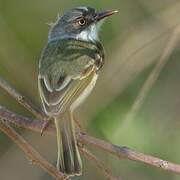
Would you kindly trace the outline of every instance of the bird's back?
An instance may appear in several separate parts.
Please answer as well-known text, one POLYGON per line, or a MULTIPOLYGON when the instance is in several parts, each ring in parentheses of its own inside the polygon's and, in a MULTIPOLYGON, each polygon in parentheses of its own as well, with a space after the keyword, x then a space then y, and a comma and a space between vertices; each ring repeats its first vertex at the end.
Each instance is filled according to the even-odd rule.
POLYGON ((65 106, 64 98, 71 96, 67 93, 79 84, 80 87, 82 83, 89 85, 90 81, 85 82, 81 81, 88 73, 92 71, 96 72, 102 66, 104 54, 103 56, 103 49, 100 43, 87 42, 71 39, 65 39, 63 40, 59 40, 48 42, 47 46, 43 51, 39 64, 39 87, 42 101, 43 101, 45 111, 50 115, 57 114, 64 111, 68 107, 70 106, 73 100, 75 101, 76 96, 74 96, 74 99, 65 106), (63 108, 63 110, 59 110, 63 108))

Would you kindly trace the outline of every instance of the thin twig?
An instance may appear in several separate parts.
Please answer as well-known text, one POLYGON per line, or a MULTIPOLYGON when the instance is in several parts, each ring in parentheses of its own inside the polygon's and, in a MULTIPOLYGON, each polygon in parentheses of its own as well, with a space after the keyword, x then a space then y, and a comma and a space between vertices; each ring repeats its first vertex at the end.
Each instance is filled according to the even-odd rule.
POLYGON ((119 176, 119 178, 113 176, 113 175, 110 169, 104 166, 106 165, 98 159, 95 155, 90 152, 85 148, 84 147, 80 147, 80 151, 84 154, 87 159, 88 160, 92 161, 101 171, 102 173, 103 171, 104 176, 109 180, 122 180, 119 176))
POLYGON ((2 121, 0 121, 0 130, 4 132, 15 144, 19 146, 20 149, 24 152, 31 162, 32 163, 40 167, 48 173, 53 177, 59 180, 67 179, 67 177, 66 177, 60 172, 52 165, 47 161, 36 151, 35 151, 33 147, 28 144, 15 130, 6 123, 2 121))
POLYGON ((142 106, 144 101, 144 100, 154 85, 158 78, 161 72, 168 61, 170 56, 175 48, 179 40, 180 36, 180 25, 177 25, 172 34, 166 46, 163 51, 161 56, 156 65, 145 82, 140 91, 129 112, 124 122, 124 123, 128 125, 134 118, 142 106))
POLYGON ((0 88, 4 89, 8 94, 17 100, 17 102, 18 102, 22 105, 33 114, 39 119, 48 120, 48 118, 43 111, 41 111, 36 107, 35 107, 31 101, 21 94, 13 87, 6 81, 0 77, 0 88))
MULTIPOLYGON (((36 119, 36 120, 29 118, 13 113, 5 108, 1 106, 0 107, 0 118, 8 121, 9 122, 10 122, 18 126, 30 129, 37 132, 41 132, 40 129, 42 130, 42 128, 44 125, 44 120, 40 120, 36 119)), ((47 131, 48 133, 51 128, 51 132, 55 132, 55 130, 52 126, 52 124, 50 124, 47 128, 46 132, 47 131)))
MULTIPOLYGON (((35 130, 33 131, 40 132, 39 130, 42 129, 44 121, 42 120, 35 120, 18 115, 9 111, 5 108, 0 106, 0 117, 11 123, 12 123, 18 126, 26 128, 29 127, 28 129, 35 130)), ((101 163, 101 169, 104 175, 108 176, 109 177, 113 177, 113 176, 109 169, 105 168, 105 165, 103 169, 103 163, 101 163)), ((47 132, 54 134, 55 132, 55 128, 52 124, 47 127, 47 132)), ((100 167, 100 161, 99 163, 97 159, 97 166, 100 167)), ((86 155, 87 156, 88 156, 87 152, 86 155)), ((84 153, 85 155, 85 152, 84 153)))
MULTIPOLYGON (((84 133, 77 133, 77 138, 80 143, 85 144, 89 144, 99 149, 101 149, 116 156, 121 159, 122 158, 144 163, 154 167, 157 167, 163 170, 171 172, 178 174, 180 174, 180 165, 163 160, 156 157, 137 152, 133 150, 126 147, 117 146, 102 140, 90 136, 84 133)), ((35 120, 24 117, 14 113, 2 107, 0 107, 0 118, 4 119, 9 122, 12 123, 16 124, 17 126, 22 127, 33 130, 33 131, 40 132, 43 126, 44 121, 42 120, 35 120)), ((45 133, 51 134, 55 134, 55 129, 53 125, 51 125, 46 129, 45 133)))
POLYGON ((152 166, 157 167, 163 170, 171 172, 178 174, 180 174, 180 165, 169 162, 150 155, 146 155, 142 153, 137 152, 127 147, 122 147, 114 145, 103 140, 98 139, 85 134, 81 134, 79 137, 79 141, 86 144, 89 144, 95 147, 103 150, 112 154, 116 156, 120 159, 122 159, 122 158, 144 163, 152 166))

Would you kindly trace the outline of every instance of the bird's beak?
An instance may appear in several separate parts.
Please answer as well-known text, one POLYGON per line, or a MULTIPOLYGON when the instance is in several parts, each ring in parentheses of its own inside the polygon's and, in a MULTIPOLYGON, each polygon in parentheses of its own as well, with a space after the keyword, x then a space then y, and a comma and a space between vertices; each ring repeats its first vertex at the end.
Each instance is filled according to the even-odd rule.
POLYGON ((96 17, 95 18, 96 21, 99 21, 105 18, 115 14, 118 13, 118 10, 108 10, 106 11, 105 11, 97 13, 96 17))

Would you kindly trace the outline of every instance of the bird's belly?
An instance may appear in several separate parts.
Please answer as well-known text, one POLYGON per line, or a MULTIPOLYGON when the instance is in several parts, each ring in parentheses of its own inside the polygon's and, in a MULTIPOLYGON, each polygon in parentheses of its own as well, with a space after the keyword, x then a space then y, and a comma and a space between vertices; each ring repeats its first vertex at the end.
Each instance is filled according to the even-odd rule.
POLYGON ((91 82, 87 87, 82 93, 75 101, 71 106, 71 110, 73 111, 75 109, 89 96, 95 85, 97 80, 98 76, 99 75, 95 74, 91 82))

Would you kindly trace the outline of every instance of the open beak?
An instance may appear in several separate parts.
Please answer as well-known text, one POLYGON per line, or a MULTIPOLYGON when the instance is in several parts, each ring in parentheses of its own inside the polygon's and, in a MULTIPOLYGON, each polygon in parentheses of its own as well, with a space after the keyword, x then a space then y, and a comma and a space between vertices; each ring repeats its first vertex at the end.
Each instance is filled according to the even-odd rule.
POLYGON ((108 10, 106 11, 105 11, 97 13, 96 17, 95 18, 96 21, 99 21, 105 18, 115 14, 118 13, 118 10, 108 10))

